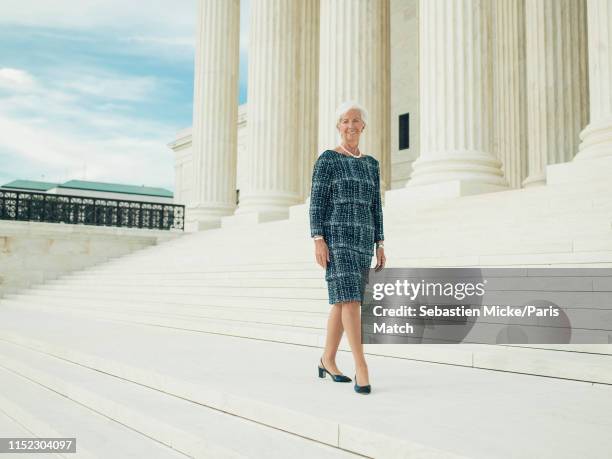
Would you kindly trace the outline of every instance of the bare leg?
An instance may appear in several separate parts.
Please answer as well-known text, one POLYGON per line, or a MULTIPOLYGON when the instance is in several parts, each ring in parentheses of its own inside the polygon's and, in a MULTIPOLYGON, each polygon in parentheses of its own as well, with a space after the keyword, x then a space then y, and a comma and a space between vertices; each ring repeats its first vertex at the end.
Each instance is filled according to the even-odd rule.
POLYGON ((369 378, 367 365, 363 351, 363 346, 361 342, 361 326, 360 303, 356 301, 344 303, 342 307, 342 322, 347 335, 354 359, 357 379, 357 384, 361 386, 369 384, 369 378))
POLYGON ((326 344, 322 358, 323 364, 327 370, 334 374, 342 374, 338 368, 335 361, 336 355, 341 339, 344 330, 342 322, 342 304, 338 303, 333 305, 330 312, 327 325, 326 344))

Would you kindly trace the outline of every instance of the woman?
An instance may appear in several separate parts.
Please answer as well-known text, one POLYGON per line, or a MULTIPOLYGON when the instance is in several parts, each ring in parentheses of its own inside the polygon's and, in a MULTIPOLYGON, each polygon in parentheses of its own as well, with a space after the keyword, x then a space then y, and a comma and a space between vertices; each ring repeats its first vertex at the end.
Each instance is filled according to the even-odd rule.
POLYGON ((314 239, 316 262, 327 270, 325 277, 328 284, 329 303, 333 305, 329 316, 325 349, 318 368, 319 377, 324 378, 327 372, 335 382, 351 382, 350 378, 342 374, 336 365, 335 356, 344 330, 347 334, 355 364, 355 391, 364 394, 370 393, 369 377, 361 340, 361 323, 360 308, 363 296, 363 289, 376 242, 376 271, 382 269, 385 263, 382 208, 380 190, 380 172, 379 163, 374 157, 362 154, 359 149, 359 138, 366 126, 367 111, 358 104, 347 101, 339 107, 336 113, 336 127, 341 138, 340 143, 335 149, 322 152, 314 165, 309 213, 310 217, 311 235, 314 239))

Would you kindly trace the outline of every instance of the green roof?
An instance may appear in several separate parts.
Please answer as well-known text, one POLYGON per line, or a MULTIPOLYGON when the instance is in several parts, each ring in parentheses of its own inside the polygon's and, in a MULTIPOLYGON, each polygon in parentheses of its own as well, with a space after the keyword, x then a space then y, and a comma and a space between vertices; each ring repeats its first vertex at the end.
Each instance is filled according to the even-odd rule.
POLYGON ((60 184, 59 188, 79 189, 97 191, 106 192, 123 193, 141 195, 155 196, 173 198, 173 193, 169 190, 162 188, 141 186, 121 184, 98 182, 75 180, 70 180, 70 181, 60 184))
POLYGON ((27 180, 15 180, 2 186, 2 188, 14 188, 38 191, 47 191, 53 188, 63 188, 78 189, 94 191, 132 194, 173 198, 173 192, 169 190, 162 188, 120 184, 99 182, 75 180, 71 180, 64 183, 57 183, 27 180))
POLYGON ((15 180, 2 186, 4 188, 14 188, 34 190, 41 191, 46 191, 59 185, 58 183, 46 182, 41 181, 23 180, 15 180))

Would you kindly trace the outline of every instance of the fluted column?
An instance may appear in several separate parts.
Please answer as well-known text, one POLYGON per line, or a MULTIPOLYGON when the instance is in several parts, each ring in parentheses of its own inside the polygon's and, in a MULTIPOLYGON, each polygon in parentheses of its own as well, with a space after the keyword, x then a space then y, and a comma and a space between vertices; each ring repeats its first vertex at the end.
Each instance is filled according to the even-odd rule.
POLYGON ((580 135, 581 141, 575 160, 612 157, 612 0, 588 0, 587 6, 588 14, 588 54, 589 76, 590 122, 580 135))
POLYGON ((529 175, 524 182, 525 186, 546 184, 546 165, 571 161, 578 147, 579 134, 586 124, 588 111, 586 21, 586 4, 584 0, 531 0, 526 2, 526 33, 528 132, 529 153, 528 165, 529 175))
POLYGON ((267 0, 251 2, 250 23, 248 86, 247 161, 247 181, 240 193, 240 202, 236 214, 257 214, 261 220, 281 218, 288 215, 288 207, 299 202, 301 192, 299 175, 300 165, 300 150, 297 144, 301 115, 297 109, 299 98, 299 81, 297 77, 300 69, 299 41, 300 37, 300 3, 292 0, 267 0))
POLYGON ((420 80, 421 150, 420 157, 415 161, 413 172, 406 187, 410 188, 431 185, 449 190, 454 194, 469 194, 503 189, 508 186, 502 174, 500 161, 493 155, 492 138, 492 107, 491 2, 487 0, 420 0, 420 80))
POLYGON ((525 36, 525 0, 495 0, 493 4, 493 88, 494 100, 493 121, 495 137, 494 142, 494 152, 501 162, 506 180, 514 188, 520 188, 522 181, 527 177, 527 126, 526 93, 525 36))
POLYGON ((318 93, 319 63, 319 0, 301 0, 300 5, 301 10, 299 14, 300 36, 300 70, 297 75, 300 88, 297 109, 300 118, 298 122, 300 127, 297 131, 297 147, 301 164, 300 177, 301 194, 300 201, 304 201, 309 196, 314 163, 317 157, 318 131, 318 106, 319 102, 318 93))
POLYGON ((222 216, 231 214, 234 210, 236 199, 236 162, 239 46, 239 0, 198 0, 198 9, 195 63, 193 125, 192 137, 194 186, 193 201, 187 205, 186 226, 195 229, 218 227, 222 216))
POLYGON ((389 120, 390 112, 389 89, 389 55, 390 51, 389 34, 389 0, 326 0, 321 2, 320 29, 319 112, 319 137, 318 152, 335 147, 339 142, 338 132, 336 126, 335 111, 338 105, 345 101, 352 100, 357 101, 368 110, 369 120, 360 140, 360 148, 364 153, 377 157, 381 163, 381 178, 383 190, 390 181, 390 141, 389 120))

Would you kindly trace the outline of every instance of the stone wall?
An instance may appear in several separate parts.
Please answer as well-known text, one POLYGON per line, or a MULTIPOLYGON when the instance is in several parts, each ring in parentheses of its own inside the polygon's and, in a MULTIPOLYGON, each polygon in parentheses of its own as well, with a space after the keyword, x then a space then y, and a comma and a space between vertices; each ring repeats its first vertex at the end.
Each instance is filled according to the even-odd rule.
POLYGON ((0 296, 55 278, 72 271, 89 267, 119 256, 178 237, 184 233, 180 231, 165 231, 142 229, 105 227, 34 222, 0 221, 0 296))

